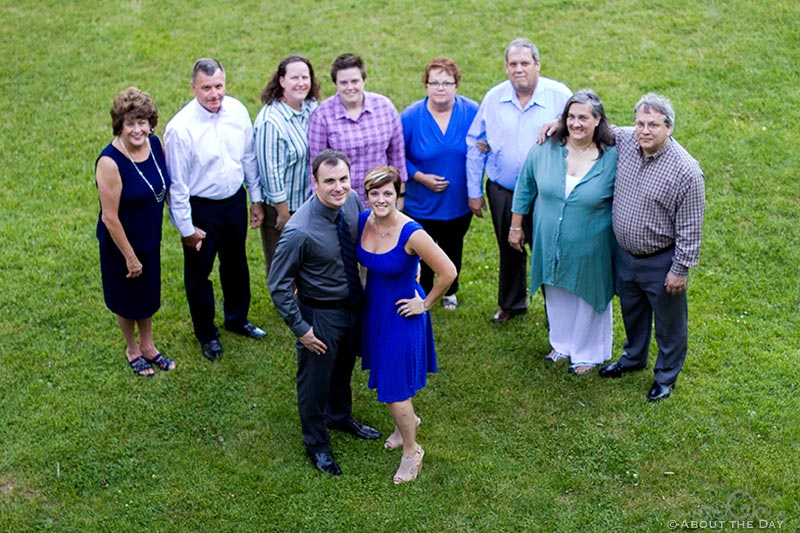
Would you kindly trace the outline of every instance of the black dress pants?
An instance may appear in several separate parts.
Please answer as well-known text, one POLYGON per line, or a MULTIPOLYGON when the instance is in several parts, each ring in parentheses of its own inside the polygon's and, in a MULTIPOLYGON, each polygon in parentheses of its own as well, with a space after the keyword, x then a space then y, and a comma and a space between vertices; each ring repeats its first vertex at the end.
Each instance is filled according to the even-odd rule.
POLYGON ((312 453, 330 450, 329 437, 326 422, 344 422, 352 418, 352 404, 351 379, 357 353, 360 353, 361 339, 360 312, 356 310, 342 309, 318 309, 300 304, 301 315, 313 328, 315 336, 327 345, 326 354, 317 355, 306 349, 298 340, 296 344, 298 365, 297 376, 298 406, 303 435, 303 440, 307 450, 312 453))
POLYGON ((212 283, 209 279, 217 256, 219 256, 219 272, 224 301, 224 319, 226 325, 235 328, 243 325, 247 320, 251 295, 249 275, 245 246, 248 226, 248 214, 245 189, 241 188, 236 194, 229 198, 217 201, 196 197, 190 197, 193 224, 207 233, 199 251, 184 246, 184 276, 185 288, 196 337, 202 343, 218 338, 219 334, 214 322, 215 314, 215 303, 212 283))
MULTIPOLYGON (((498 296, 497 304, 500 309, 514 313, 521 313, 527 311, 527 272, 528 256, 523 246, 523 252, 515 251, 508 243, 508 236, 511 225, 511 211, 513 195, 513 191, 504 188, 492 181, 486 181, 486 191, 499 250, 499 273, 498 296)), ((523 226, 526 242, 530 243, 531 229, 531 216, 525 216, 523 226)))
MULTIPOLYGON (((455 265, 457 273, 461 272, 464 241, 465 236, 470 226, 473 214, 471 212, 461 217, 449 220, 416 219, 417 221, 438 245, 455 265)), ((432 270, 426 263, 422 261, 420 283, 426 294, 430 293, 434 280, 434 274, 432 270)), ((458 275, 444 295, 448 296, 456 294, 459 287, 459 280, 458 275)))

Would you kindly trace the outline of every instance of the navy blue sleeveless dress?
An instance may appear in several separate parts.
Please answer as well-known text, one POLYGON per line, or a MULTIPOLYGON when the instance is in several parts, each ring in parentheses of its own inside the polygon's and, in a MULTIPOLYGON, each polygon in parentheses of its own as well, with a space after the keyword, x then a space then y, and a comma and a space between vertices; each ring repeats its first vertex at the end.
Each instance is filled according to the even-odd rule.
POLYGON ((417 390, 425 388, 427 373, 438 371, 430 312, 410 317, 399 316, 395 302, 399 299, 413 297, 416 289, 424 299, 425 293, 416 280, 420 257, 406 253, 404 247, 410 236, 422 228, 416 221, 409 221, 403 226, 397 245, 391 250, 382 254, 367 252, 361 247, 361 236, 370 211, 360 213, 358 239, 356 252, 359 263, 368 268, 362 322, 362 369, 370 371, 368 386, 376 390, 379 402, 399 402, 415 396, 417 390))
POLYGON ((157 136, 153 135, 150 139, 152 154, 146 161, 136 164, 152 187, 153 192, 145 183, 128 157, 110 143, 99 155, 110 157, 118 167, 122 182, 122 188, 119 206, 119 217, 127 238, 143 266, 141 276, 130 279, 126 278, 128 270, 125 259, 114 242, 102 220, 102 207, 97 224, 96 233, 99 243, 101 273, 106 306, 113 312, 125 318, 135 320, 151 317, 160 308, 160 249, 164 201, 158 202, 153 193, 160 194, 165 187, 168 191, 170 182, 161 143, 157 136), (161 178, 154 162, 155 158, 166 183, 162 188, 161 178))

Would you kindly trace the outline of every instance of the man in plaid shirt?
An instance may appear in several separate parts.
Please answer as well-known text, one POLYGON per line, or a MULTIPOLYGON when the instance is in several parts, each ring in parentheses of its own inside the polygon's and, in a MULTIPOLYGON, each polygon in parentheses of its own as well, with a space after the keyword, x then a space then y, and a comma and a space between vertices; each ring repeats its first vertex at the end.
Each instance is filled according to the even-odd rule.
POLYGON ((671 137, 674 126, 674 111, 669 100, 651 92, 641 98, 634 110, 635 128, 615 128, 618 158, 613 205, 613 228, 618 244, 615 258, 618 292, 626 335, 623 353, 619 360, 602 368, 598 374, 602 377, 620 377, 626 373, 646 368, 654 317, 658 355, 654 368, 654 382, 647 396, 648 401, 658 401, 669 396, 686 357, 688 334, 688 316, 686 292, 689 268, 698 265, 705 202, 703 174, 698 164, 679 143, 671 137))

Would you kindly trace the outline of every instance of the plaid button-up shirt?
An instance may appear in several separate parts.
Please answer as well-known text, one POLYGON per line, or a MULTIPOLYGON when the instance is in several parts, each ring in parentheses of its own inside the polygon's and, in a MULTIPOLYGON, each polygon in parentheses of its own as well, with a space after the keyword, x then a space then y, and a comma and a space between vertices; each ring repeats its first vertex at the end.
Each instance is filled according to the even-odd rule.
POLYGON ((364 206, 368 204, 363 184, 366 174, 376 166, 385 165, 394 166, 399 172, 403 182, 407 181, 407 173, 405 157, 405 147, 400 118, 392 102, 386 96, 365 91, 362 114, 355 121, 349 117, 338 94, 324 100, 312 114, 309 123, 308 139, 310 162, 325 148, 333 148, 346 154, 351 162, 350 175, 352 189, 358 193, 364 206))
POLYGON ((636 139, 633 128, 615 128, 618 158, 612 213, 613 229, 619 245, 633 255, 646 255, 674 245, 675 250, 671 272, 678 276, 687 276, 689 268, 697 265, 700 251, 705 202, 704 189, 704 177, 698 164, 679 143, 670 137, 664 147, 652 156, 645 157, 636 139))

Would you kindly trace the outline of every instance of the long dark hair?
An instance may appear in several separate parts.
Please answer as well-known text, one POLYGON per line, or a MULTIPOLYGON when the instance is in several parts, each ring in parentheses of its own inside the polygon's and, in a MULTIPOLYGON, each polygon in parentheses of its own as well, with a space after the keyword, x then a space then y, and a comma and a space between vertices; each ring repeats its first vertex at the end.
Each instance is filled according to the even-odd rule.
POLYGON ((286 75, 287 66, 292 63, 299 62, 306 64, 309 70, 311 84, 306 100, 316 99, 319 100, 320 96, 320 84, 315 76, 313 67, 310 61, 305 57, 298 55, 292 55, 283 59, 274 73, 261 92, 260 96, 262 104, 268 104, 283 97, 283 89, 280 84, 280 78, 286 75))
POLYGON ((592 141, 598 147, 598 158, 603 155, 604 147, 613 146, 615 143, 615 138, 607 119, 602 102, 597 94, 591 89, 584 89, 575 93, 567 102, 562 113, 556 133, 552 137, 552 142, 559 142, 562 146, 566 144, 566 141, 569 134, 566 122, 571 105, 576 103, 585 104, 589 104, 592 114, 596 118, 601 118, 594 132, 592 141))

